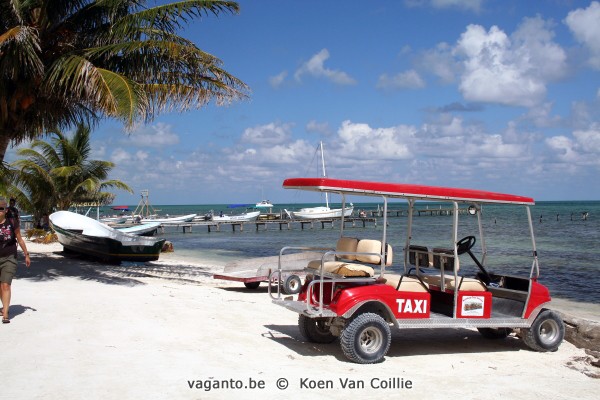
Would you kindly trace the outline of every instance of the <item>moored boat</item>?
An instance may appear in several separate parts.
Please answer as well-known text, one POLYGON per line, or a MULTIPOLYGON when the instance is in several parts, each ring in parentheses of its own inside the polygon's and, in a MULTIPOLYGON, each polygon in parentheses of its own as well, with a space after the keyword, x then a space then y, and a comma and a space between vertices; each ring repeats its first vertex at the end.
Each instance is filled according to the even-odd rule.
POLYGON ((336 209, 332 209, 327 206, 314 207, 308 208, 303 208, 297 211, 291 211, 284 209, 285 213, 292 219, 318 219, 337 218, 341 218, 342 216, 347 217, 352 215, 353 211, 353 206, 352 204, 348 207, 336 209))
POLYGON ((50 223, 57 235, 59 241, 65 249, 78 253, 88 255, 105 261, 118 263, 122 261, 153 261, 158 259, 165 239, 143 237, 119 231, 91 218, 75 213, 67 211, 59 211, 49 215, 50 223))
POLYGON ((166 223, 175 223, 190 222, 195 218, 197 214, 188 214, 188 215, 169 217, 158 217, 142 218, 140 222, 145 223, 151 222, 166 223))
MULTIPOLYGON (((329 200, 328 193, 325 192, 326 205, 317 207, 303 208, 297 211, 289 211, 284 209, 285 213, 292 219, 317 219, 338 218, 351 216, 353 211, 353 206, 351 202, 349 207, 345 207, 338 209, 331 209, 329 206, 329 200)), ((323 177, 327 177, 325 166, 323 142, 320 142, 318 149, 320 149, 322 171, 323 177)))
POLYGON ((263 200, 257 203, 256 203, 255 207, 258 208, 273 208, 273 205, 271 201, 267 200, 263 200))
POLYGON ((150 223, 137 224, 129 227, 117 228, 120 232, 141 236, 153 236, 157 231, 161 224, 160 222, 148 222, 150 223))
POLYGON ((247 222, 256 220, 259 215, 260 215, 260 211, 251 211, 253 212, 241 213, 243 214, 227 215, 223 214, 219 215, 213 215, 212 221, 217 222, 247 222))

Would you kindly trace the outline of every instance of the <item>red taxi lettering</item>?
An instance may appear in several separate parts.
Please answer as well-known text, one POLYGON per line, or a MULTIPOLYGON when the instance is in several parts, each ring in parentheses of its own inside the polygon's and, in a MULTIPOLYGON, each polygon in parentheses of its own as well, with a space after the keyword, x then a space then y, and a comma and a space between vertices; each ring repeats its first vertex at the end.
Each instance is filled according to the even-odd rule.
POLYGON ((398 313, 426 313, 427 307, 427 300, 423 299, 422 300, 400 299, 396 299, 398 306, 398 313))

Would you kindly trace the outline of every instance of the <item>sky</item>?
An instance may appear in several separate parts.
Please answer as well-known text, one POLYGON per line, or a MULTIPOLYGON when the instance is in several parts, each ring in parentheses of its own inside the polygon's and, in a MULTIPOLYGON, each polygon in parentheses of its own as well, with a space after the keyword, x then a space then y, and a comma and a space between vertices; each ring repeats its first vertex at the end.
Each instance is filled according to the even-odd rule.
POLYGON ((321 201, 318 194, 281 189, 284 178, 320 175, 317 147, 322 140, 328 177, 468 188, 530 196, 537 200, 600 200, 600 1, 563 0, 345 0, 239 0, 241 13, 206 16, 187 25, 180 34, 223 61, 223 67, 251 87, 250 98, 224 106, 212 104, 189 112, 160 114, 150 123, 127 133, 119 122, 107 119, 92 132, 93 158, 113 161, 116 165, 109 178, 122 180, 134 189, 133 195, 119 190, 114 204, 138 204, 141 190, 148 189, 152 204, 253 203, 265 199, 280 203, 321 201))

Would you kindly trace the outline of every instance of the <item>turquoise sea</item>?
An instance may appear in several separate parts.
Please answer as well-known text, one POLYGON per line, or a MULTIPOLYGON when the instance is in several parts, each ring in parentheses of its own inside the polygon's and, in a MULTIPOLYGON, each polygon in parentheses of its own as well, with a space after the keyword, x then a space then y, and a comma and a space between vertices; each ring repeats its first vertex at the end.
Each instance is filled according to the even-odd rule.
MULTIPOLYGON (((553 202, 538 202, 531 209, 540 267, 540 282, 549 287, 553 297, 600 304, 600 201, 557 201, 553 202)), ((279 230, 279 224, 274 224, 256 231, 255 224, 247 224, 242 232, 233 230, 228 226, 223 227, 220 232, 208 232, 207 227, 195 226, 192 232, 185 233, 174 228, 166 228, 163 236, 173 243, 178 257, 185 259, 199 259, 213 262, 219 266, 236 259, 276 255, 283 246, 334 246, 339 235, 339 222, 335 228, 322 229, 319 223, 314 228, 301 230, 298 224, 290 230, 279 230)), ((488 252, 486 262, 489 270, 500 273, 528 275, 532 265, 532 248, 525 207, 485 205, 483 209, 483 229, 488 252)), ((412 243, 434 247, 451 247, 452 229, 452 216, 447 215, 437 216, 421 215, 414 218, 412 243)), ((395 251, 394 269, 402 268, 402 249, 406 238, 407 216, 388 216, 387 239, 395 251)), ((244 207, 230 208, 224 204, 207 205, 154 205, 159 215, 181 215, 195 213, 203 215, 210 210, 227 213, 240 213, 246 211, 244 207)), ((345 235, 354 237, 380 239, 383 227, 382 218, 378 217, 376 227, 369 223, 366 227, 346 227, 345 235)), ((477 218, 463 213, 459 218, 459 237, 470 235, 478 236, 477 218)), ((354 203, 356 215, 359 209, 369 211, 382 207, 382 203, 354 203)), ((272 212, 278 212, 284 208, 293 209, 322 204, 276 204, 272 212)), ((461 259, 461 269, 468 271, 476 267, 466 254, 461 259)), ((406 210, 406 202, 392 202, 387 205, 390 210, 406 210)), ((418 208, 446 208, 449 204, 419 203, 418 208)), ((481 243, 476 243, 474 253, 481 258, 481 243)), ((135 204, 129 208, 135 210, 135 204)))

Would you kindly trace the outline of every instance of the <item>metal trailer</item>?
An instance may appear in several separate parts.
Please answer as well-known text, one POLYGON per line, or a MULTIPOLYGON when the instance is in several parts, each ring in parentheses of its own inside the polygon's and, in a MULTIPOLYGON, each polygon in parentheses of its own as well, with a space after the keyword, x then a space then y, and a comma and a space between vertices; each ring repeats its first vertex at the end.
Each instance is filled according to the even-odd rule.
MULTIPOLYGON (((536 351, 556 351, 563 339, 565 327, 558 313, 545 308, 551 299, 548 289, 538 282, 539 264, 530 209, 534 202, 533 198, 477 190, 322 178, 295 178, 284 180, 283 188, 342 194, 343 207, 346 195, 375 196, 382 198, 384 206, 381 244, 386 244, 387 206, 389 198, 407 199, 409 208, 406 238, 403 257, 404 273, 396 277, 386 273, 386 245, 381 245, 381 251, 375 254, 380 260, 379 273, 361 277, 352 277, 329 273, 325 268, 327 258, 361 255, 333 250, 323 254, 320 268, 308 275, 297 298, 281 296, 280 290, 268 292, 275 303, 299 314, 299 331, 309 342, 328 343, 339 338, 343 352, 351 360, 358 363, 382 362, 391 344, 391 326, 398 328, 476 328, 484 337, 498 339, 507 337, 516 329, 526 346, 536 351), (522 277, 489 273, 486 268, 487 251, 481 216, 482 205, 491 203, 525 207, 532 247, 530 275, 522 277), (411 243, 414 204, 420 200, 452 203, 453 210, 451 247, 444 249, 416 246, 411 243), (458 239, 459 204, 468 206, 469 214, 477 217, 477 227, 481 250, 480 259, 472 251, 476 239, 474 235, 458 239), (460 256, 465 254, 471 257, 479 271, 474 278, 459 275, 460 256), (407 283, 414 285, 412 289, 405 289, 407 283)), ((282 258, 278 265, 282 269, 286 263, 282 258)), ((281 274, 283 270, 273 270, 272 275, 281 274)), ((343 238, 343 222, 340 237, 343 238)))
POLYGON ((242 282, 247 289, 257 289, 261 282, 268 282, 270 287, 271 284, 277 284, 285 294, 296 294, 300 291, 302 279, 306 276, 304 268, 309 260, 321 257, 322 252, 332 250, 328 248, 313 249, 309 251, 305 248, 297 248, 299 252, 278 256, 262 257, 249 259, 237 260, 226 264, 222 273, 213 275, 214 279, 242 282), (270 277, 273 271, 279 272, 270 277))

